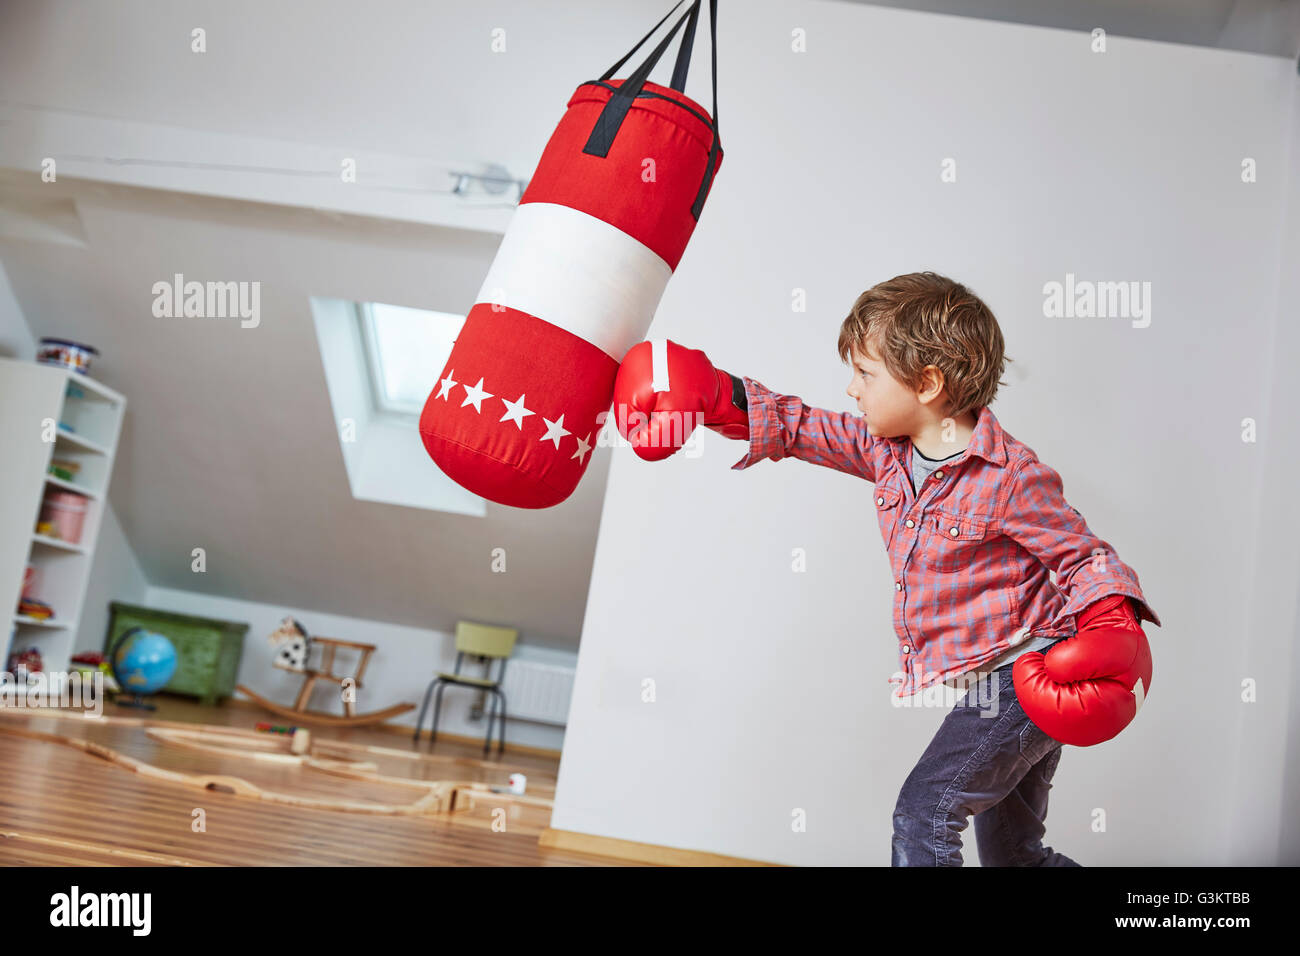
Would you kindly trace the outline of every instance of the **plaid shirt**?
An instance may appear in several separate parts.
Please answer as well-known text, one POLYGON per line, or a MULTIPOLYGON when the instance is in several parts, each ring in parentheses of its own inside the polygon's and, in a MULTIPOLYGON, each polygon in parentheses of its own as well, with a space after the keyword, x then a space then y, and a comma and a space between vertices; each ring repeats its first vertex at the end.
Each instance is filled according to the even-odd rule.
POLYGON ((1118 593, 1132 597, 1138 619, 1161 623, 1144 599, 1136 574, 1063 498, 1060 474, 1039 461, 1033 450, 1004 431, 989 408, 983 407, 966 450, 935 471, 916 494, 910 479, 912 440, 871 436, 859 415, 808 407, 796 396, 775 394, 751 378, 743 377, 749 408, 750 450, 732 469, 743 469, 761 460, 791 457, 852 474, 874 483, 873 502, 894 577, 893 617, 901 668, 888 682, 900 684, 894 696, 908 697, 933 684, 973 670, 1023 641, 1037 636, 1073 636, 1075 615, 1106 595, 1118 593))

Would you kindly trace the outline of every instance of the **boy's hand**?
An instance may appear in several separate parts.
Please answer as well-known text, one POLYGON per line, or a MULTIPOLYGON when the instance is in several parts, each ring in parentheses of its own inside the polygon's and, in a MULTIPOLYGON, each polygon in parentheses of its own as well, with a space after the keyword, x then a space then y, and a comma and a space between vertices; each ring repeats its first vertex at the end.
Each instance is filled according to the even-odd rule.
POLYGON ((614 387, 614 413, 616 426, 643 460, 656 461, 669 457, 685 443, 697 425, 702 424, 729 438, 749 440, 748 412, 735 403, 735 383, 729 373, 715 368, 703 351, 685 348, 670 340, 649 340, 637 344, 629 350, 618 371, 614 387))
POLYGON ((1112 594, 1093 603, 1077 616, 1077 634, 1054 644, 1046 653, 1032 652, 1017 658, 1013 666, 1013 678, 1017 696, 1028 717, 1044 732, 1063 743, 1086 747, 1111 739, 1133 720, 1149 689, 1153 669, 1150 648, 1126 595, 1112 594))

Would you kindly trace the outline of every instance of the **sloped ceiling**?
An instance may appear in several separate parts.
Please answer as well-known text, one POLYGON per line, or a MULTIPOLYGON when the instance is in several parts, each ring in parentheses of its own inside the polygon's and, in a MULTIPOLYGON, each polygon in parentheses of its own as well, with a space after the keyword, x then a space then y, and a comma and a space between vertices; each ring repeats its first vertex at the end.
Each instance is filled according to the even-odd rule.
POLYGON ((46 202, 71 199, 80 218, 85 246, 0 238, 0 254, 34 336, 64 336, 94 344, 103 353, 91 373, 127 396, 128 408, 109 498, 151 584, 445 630, 461 617, 516 626, 530 643, 575 648, 580 635, 610 454, 621 449, 597 448, 586 476, 571 498, 554 508, 524 511, 488 503, 486 518, 477 518, 355 500, 349 490, 308 302, 311 295, 378 301, 457 312, 468 311, 500 239, 497 235, 90 183, 39 184, 35 176, 7 173, 0 177, 0 200, 18 202, 34 188, 46 202), (241 328, 238 319, 157 318, 151 313, 152 285, 179 272, 190 278, 261 282, 262 320, 256 328, 241 328), (191 571, 193 548, 206 549, 206 572, 191 571), (494 548, 505 549, 505 573, 491 570, 494 548))

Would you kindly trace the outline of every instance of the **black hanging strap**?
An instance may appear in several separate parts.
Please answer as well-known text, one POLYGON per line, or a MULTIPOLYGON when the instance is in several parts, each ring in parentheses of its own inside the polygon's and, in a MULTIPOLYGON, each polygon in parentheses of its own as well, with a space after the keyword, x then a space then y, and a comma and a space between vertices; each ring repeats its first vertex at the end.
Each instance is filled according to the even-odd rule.
POLYGON ((678 53, 672 78, 670 82, 670 88, 684 93, 686 80, 694 44, 695 34, 700 9, 700 5, 697 1, 691 7, 686 29, 678 53))
POLYGON ((720 140, 717 97, 717 0, 710 0, 711 59, 713 100, 713 137, 705 173, 691 210, 693 218, 698 222, 706 198, 715 175, 720 151, 720 140))
POLYGON ((610 79, 614 74, 669 18, 685 0, 680 0, 658 24, 654 27, 626 54, 605 72, 601 77, 602 81, 610 79))
MULTIPOLYGON (((684 91, 702 0, 694 0, 691 6, 637 70, 614 90, 601 112, 583 149, 584 154, 606 157, 632 104, 665 51, 685 23, 686 28, 676 61, 670 87, 680 92, 684 91)), ((716 170, 720 148, 717 106, 717 47, 716 40, 717 0, 710 0, 710 18, 713 98, 713 135, 704 176, 691 210, 693 218, 698 219, 716 170)), ((623 57, 599 79, 606 81, 672 16, 685 0, 680 0, 664 18, 623 57)))
MULTIPOLYGON (((597 119, 583 152, 590 155, 606 157, 629 109, 642 88, 650 73, 685 21, 691 15, 688 11, 674 26, 636 71, 623 81, 613 93, 597 119)), ((699 0, 695 0, 694 6, 698 6, 699 0)), ((608 74, 601 79, 609 79, 608 74)))

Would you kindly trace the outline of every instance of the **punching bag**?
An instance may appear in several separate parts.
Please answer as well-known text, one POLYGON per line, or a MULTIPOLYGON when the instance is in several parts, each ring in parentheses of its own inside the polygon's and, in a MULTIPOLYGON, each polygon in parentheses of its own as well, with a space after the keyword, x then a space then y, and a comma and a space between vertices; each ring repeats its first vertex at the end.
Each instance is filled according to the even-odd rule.
POLYGON ((631 346, 643 340, 665 288, 691 236, 722 159, 717 123, 716 0, 710 0, 714 107, 712 116, 683 93, 702 0, 696 0, 637 70, 624 80, 610 78, 681 7, 683 0, 599 80, 582 83, 573 94, 512 217, 492 265, 420 416, 420 433, 428 453, 444 473, 471 492, 499 504, 542 509, 567 499, 585 472, 605 413, 610 409, 618 365, 631 346), (648 82, 647 77, 685 23, 670 87, 648 82))

